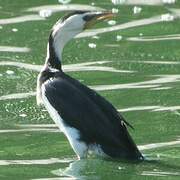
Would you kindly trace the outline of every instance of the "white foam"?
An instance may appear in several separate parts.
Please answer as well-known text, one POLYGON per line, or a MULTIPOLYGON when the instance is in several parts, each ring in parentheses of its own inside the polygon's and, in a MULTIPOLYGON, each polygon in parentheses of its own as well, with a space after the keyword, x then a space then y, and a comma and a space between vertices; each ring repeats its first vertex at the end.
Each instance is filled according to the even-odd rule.
POLYGON ((133 12, 134 14, 138 14, 141 13, 142 9, 141 7, 135 6, 134 5, 133 12))
POLYGON ((40 16, 46 18, 46 17, 50 17, 52 15, 52 11, 47 9, 43 10, 40 10, 39 13, 40 16))
POLYGON ((169 13, 161 15, 162 22, 163 21, 173 21, 174 20, 174 16, 172 14, 169 13))
POLYGON ((21 117, 27 117, 27 114, 23 113, 18 115, 21 117))
POLYGON ((120 35, 117 35, 116 38, 117 41, 120 41, 124 38, 120 35))
POLYGON ((6 73, 6 74, 11 75, 13 75, 15 72, 11 70, 7 70, 6 73))
POLYGON ((112 26, 116 25, 117 22, 114 20, 110 20, 109 19, 108 24, 112 26))
POLYGON ((18 32, 18 29, 16 28, 14 28, 13 27, 12 32, 18 32))
POLYGON ((96 48, 96 44, 94 43, 90 43, 88 44, 89 48, 96 48))
POLYGON ((116 8, 112 8, 112 13, 117 14, 119 11, 120 10, 116 8))

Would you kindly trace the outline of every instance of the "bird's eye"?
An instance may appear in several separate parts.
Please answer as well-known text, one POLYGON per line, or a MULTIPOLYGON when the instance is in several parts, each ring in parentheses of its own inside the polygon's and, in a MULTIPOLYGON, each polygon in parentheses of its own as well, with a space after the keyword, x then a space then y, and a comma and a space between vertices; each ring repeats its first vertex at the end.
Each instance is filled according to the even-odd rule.
POLYGON ((87 22, 92 20, 95 16, 91 15, 87 15, 83 17, 83 20, 87 22))

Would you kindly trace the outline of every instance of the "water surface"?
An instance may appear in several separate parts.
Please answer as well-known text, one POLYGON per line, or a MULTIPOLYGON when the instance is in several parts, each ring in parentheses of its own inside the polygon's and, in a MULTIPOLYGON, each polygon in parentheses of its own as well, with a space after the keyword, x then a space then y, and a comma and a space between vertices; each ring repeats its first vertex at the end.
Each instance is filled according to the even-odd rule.
POLYGON ((41 0, 37 1, 31 0, 27 1, 21 0, 12 1, 8 0, 0 0, 0 119, 0 179, 124 179, 180 179, 180 103, 179 96, 180 88, 180 20, 180 5, 179 1, 169 4, 159 0, 147 1, 138 0, 116 1, 114 5, 110 0, 94 1, 77 0, 65 5, 60 4, 57 0, 41 0), (63 68, 68 74, 94 89, 111 102, 135 128, 135 130, 129 130, 135 141, 148 160, 140 163, 96 158, 84 159, 79 161, 76 157, 64 135, 59 131, 47 113, 45 109, 37 107, 35 98, 36 78, 44 62, 49 31, 54 23, 69 10, 80 9, 98 10, 105 9, 110 10, 118 11, 115 25, 111 25, 107 22, 99 24, 94 28, 80 34, 67 45, 63 54, 63 68), (134 14, 134 5, 142 8, 141 12, 134 14), (90 44, 97 45, 91 48, 90 44))

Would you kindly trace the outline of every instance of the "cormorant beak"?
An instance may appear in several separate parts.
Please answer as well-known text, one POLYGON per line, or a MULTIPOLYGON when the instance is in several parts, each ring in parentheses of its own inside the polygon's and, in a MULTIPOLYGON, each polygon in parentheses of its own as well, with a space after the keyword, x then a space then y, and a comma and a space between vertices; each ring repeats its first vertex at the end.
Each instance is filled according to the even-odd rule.
POLYGON ((87 15, 84 19, 86 20, 86 25, 85 23, 84 29, 88 29, 93 26, 93 25, 97 23, 105 20, 111 19, 116 16, 115 15, 115 13, 114 15, 111 11, 109 12, 102 12, 94 14, 87 15))

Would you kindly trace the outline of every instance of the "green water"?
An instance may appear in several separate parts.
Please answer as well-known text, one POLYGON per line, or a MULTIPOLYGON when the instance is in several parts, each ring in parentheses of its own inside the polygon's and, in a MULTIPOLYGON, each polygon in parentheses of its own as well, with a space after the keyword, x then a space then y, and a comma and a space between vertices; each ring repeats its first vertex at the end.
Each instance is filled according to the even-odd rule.
MULTIPOLYGON (((46 46, 49 32, 52 25, 66 12, 56 12, 43 20, 38 11, 27 11, 28 8, 46 5, 59 5, 58 0, 13 0, 0 0, 0 179, 64 179, 170 179, 180 179, 180 98, 180 49, 180 2, 170 5, 156 4, 150 6, 146 5, 137 5, 143 9, 139 14, 133 14, 133 5, 113 5, 110 0, 92 1, 78 0, 71 3, 91 6, 94 1, 96 7, 110 10, 114 8, 119 9, 114 27, 106 22, 99 24, 95 28, 106 28, 105 31, 112 31, 98 34, 94 37, 76 38, 67 45, 63 54, 63 63, 68 74, 97 90, 103 96, 111 102, 135 128, 135 130, 129 130, 135 141, 149 160, 141 163, 118 161, 107 159, 91 158, 78 161, 68 142, 62 133, 57 130, 47 112, 42 108, 37 107, 34 94, 36 87, 36 78, 40 67, 35 65, 43 65, 46 54, 46 46), (95 43, 97 48, 89 48, 89 43, 95 43), (78 63, 94 62, 94 64, 85 65, 78 63), (143 20, 141 26, 138 25, 139 20, 143 20), (120 24, 124 25, 120 28, 114 29, 120 24), (117 36, 122 37, 117 42, 117 36), (151 24, 146 23, 151 19, 151 24), (173 21, 164 20, 168 18, 173 21), (132 37, 136 37, 133 42, 132 37), (159 21, 162 17, 163 21, 159 21), (105 61, 104 63, 96 63, 105 61)), ((161 2, 157 0, 152 2, 161 2)))

